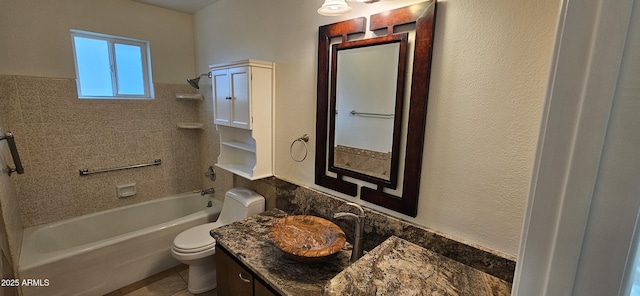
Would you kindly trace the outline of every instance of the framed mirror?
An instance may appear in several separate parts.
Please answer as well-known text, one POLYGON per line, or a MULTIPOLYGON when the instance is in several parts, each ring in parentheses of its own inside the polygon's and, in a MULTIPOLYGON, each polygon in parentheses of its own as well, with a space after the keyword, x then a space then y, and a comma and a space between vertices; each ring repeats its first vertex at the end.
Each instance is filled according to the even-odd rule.
POLYGON ((347 181, 346 176, 368 182, 360 187, 360 198, 384 207, 413 217, 417 216, 417 207, 425 132, 432 48, 435 19, 436 1, 432 0, 370 16, 370 31, 388 30, 386 36, 359 40, 349 40, 349 36, 365 33, 366 18, 362 17, 319 27, 317 93, 315 183, 355 197, 358 192, 358 184, 347 181), (377 61, 388 66, 375 70, 385 73, 373 73, 350 72, 359 62, 363 57, 369 65, 377 61), (415 24, 415 34, 412 53, 407 53, 407 33, 395 33, 394 28, 408 24, 415 24), (367 154, 359 160, 368 163, 372 167, 365 167, 354 164, 354 160, 348 161, 344 153, 367 154), (409 55, 413 58, 412 73, 405 73, 405 59, 409 55), (410 83, 410 93, 407 101, 403 92, 406 83, 410 83), (384 90, 371 91, 373 85, 379 83, 384 90), (400 186, 401 195, 387 193, 400 186), (360 127, 349 125, 349 119, 353 125, 357 116, 360 127), (401 142, 405 143, 404 155, 401 159, 401 142), (341 42, 332 45, 331 40, 339 37, 341 42), (369 140, 357 136, 373 134, 369 140), (381 160, 377 165, 373 163, 374 159, 381 160), (366 128, 377 132, 363 132, 366 128), (402 107, 408 103, 408 108, 402 107), (356 77, 362 75, 370 77, 356 77))
POLYGON ((328 165, 330 171, 394 189, 397 187, 400 140, 404 92, 404 81, 408 33, 404 33, 375 38, 339 43, 332 46, 330 109, 329 118, 329 158, 328 165))

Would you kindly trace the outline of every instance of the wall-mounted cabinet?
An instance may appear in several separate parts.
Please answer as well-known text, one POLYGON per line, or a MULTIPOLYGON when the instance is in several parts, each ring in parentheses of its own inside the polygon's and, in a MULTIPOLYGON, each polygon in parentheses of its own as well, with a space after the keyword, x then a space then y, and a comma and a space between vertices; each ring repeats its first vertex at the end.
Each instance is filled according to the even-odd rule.
POLYGON ((272 145, 273 125, 272 117, 274 93, 274 75, 275 67, 273 63, 253 60, 246 60, 238 62, 210 66, 212 77, 213 111, 214 122, 220 134, 221 152, 218 158, 217 166, 248 179, 255 180, 273 175, 273 149, 272 145))

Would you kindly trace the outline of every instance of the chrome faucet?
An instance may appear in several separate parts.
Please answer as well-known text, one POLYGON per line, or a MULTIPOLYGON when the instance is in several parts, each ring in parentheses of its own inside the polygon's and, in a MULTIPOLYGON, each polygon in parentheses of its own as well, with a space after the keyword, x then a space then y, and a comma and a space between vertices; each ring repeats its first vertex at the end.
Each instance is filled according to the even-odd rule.
POLYGON ((338 218, 348 216, 356 218, 356 224, 355 235, 353 246, 352 254, 350 260, 352 262, 354 262, 360 258, 363 254, 363 235, 365 215, 363 208, 359 205, 355 203, 350 203, 349 201, 348 205, 356 207, 359 211, 358 215, 352 213, 344 212, 335 213, 333 217, 338 218))
POLYGON ((214 194, 215 192, 215 188, 207 188, 209 189, 205 189, 201 191, 200 192, 201 196, 203 196, 207 194, 214 194))

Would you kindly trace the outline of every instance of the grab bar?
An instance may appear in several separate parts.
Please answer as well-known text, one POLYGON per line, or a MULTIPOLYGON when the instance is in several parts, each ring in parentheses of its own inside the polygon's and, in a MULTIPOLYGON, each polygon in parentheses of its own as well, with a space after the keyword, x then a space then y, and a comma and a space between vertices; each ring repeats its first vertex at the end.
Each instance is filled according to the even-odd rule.
POLYGON ((7 166, 8 170, 8 175, 10 176, 13 172, 17 172, 18 174, 22 174, 24 173, 24 169, 21 162, 17 149, 14 138, 13 133, 9 131, 7 131, 4 136, 0 136, 0 141, 3 140, 7 140, 7 143, 14 162, 15 168, 9 167, 11 166, 7 166))
POLYGON ((354 110, 353 110, 349 113, 352 115, 357 115, 372 116, 387 117, 392 118, 396 115, 394 114, 386 114, 374 113, 370 113, 358 112, 354 110))
POLYGON ((89 169, 83 168, 85 169, 80 169, 79 172, 80 176, 84 176, 97 173, 101 173, 115 171, 128 169, 145 167, 148 166, 154 166, 159 165, 162 163, 161 159, 156 159, 151 163, 141 164, 122 167, 113 168, 101 169, 97 170, 89 171, 89 169))

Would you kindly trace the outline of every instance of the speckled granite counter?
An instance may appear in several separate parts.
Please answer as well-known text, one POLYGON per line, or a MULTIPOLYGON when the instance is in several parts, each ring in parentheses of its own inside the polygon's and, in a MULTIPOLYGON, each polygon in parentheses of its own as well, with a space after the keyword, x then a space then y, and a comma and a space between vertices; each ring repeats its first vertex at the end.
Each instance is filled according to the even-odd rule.
POLYGON ((349 265, 350 250, 344 249, 334 257, 322 263, 314 264, 304 264, 290 260, 270 241, 268 234, 273 222, 288 215, 279 209, 272 209, 257 216, 251 217, 211 231, 218 244, 228 251, 256 275, 281 294, 294 296, 329 295, 509 295, 511 287, 509 283, 433 252, 397 237, 391 237, 353 264, 349 265))
POLYGON ((299 263, 286 258, 283 254, 270 240, 268 236, 269 230, 275 221, 288 215, 282 211, 273 209, 259 215, 245 219, 211 231, 211 235, 215 238, 217 243, 227 250, 250 270, 282 295, 300 296, 321 295, 322 287, 332 278, 348 266, 351 251, 344 249, 335 256, 322 263, 310 264, 299 263))
POLYGON ((392 236, 332 279, 324 288, 324 295, 430 295, 510 295, 511 284, 492 276, 430 251, 400 238, 392 236))

